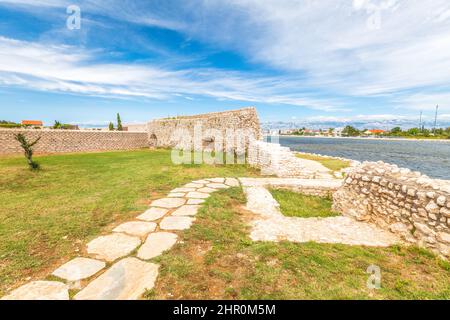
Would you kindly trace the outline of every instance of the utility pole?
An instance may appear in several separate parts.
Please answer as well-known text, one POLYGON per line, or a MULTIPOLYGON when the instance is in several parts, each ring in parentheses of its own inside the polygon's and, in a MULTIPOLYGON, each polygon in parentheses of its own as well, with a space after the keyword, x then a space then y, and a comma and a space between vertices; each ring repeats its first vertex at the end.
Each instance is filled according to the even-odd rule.
POLYGON ((434 127, 433 131, 434 133, 436 132, 437 120, 438 110, 439 106, 437 104, 436 108, 435 117, 434 127))
POLYGON ((423 111, 421 111, 420 114, 419 131, 422 132, 422 117, 423 111))

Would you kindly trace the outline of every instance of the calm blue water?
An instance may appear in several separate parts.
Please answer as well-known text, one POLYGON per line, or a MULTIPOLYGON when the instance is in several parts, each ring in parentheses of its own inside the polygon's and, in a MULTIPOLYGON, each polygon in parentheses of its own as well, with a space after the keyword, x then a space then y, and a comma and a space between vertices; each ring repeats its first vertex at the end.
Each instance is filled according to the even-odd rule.
POLYGON ((401 167, 409 168, 415 171, 419 171, 431 177, 450 180, 450 142, 405 140, 407 141, 389 140, 354 139, 344 138, 322 138, 300 137, 280 137, 280 144, 291 148, 292 150, 334 156, 338 156, 361 161, 377 161, 381 160, 385 162, 396 164, 401 167))

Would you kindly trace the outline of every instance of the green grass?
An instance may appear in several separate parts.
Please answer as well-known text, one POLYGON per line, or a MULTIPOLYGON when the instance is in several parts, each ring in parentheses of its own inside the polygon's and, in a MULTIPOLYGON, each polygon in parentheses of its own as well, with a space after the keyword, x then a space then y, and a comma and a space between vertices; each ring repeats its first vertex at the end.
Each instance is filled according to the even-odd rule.
POLYGON ((9 288, 24 282, 27 278, 44 276, 51 272, 52 268, 83 251, 86 242, 101 233, 109 231, 112 225, 134 217, 145 210, 152 199, 160 197, 172 189, 196 179, 225 176, 231 177, 256 175, 256 171, 243 166, 175 165, 171 163, 170 150, 140 150, 139 151, 36 156, 35 160, 39 162, 42 169, 33 173, 28 168, 23 156, 0 158, 0 297, 9 288))
POLYGON ((297 154, 295 155, 299 158, 316 161, 319 162, 327 168, 331 170, 332 171, 339 171, 344 168, 350 167, 350 163, 351 162, 338 159, 322 157, 308 154, 297 154))
POLYGON ((269 189, 274 198, 280 205, 280 209, 283 215, 290 217, 301 217, 305 218, 314 217, 329 217, 338 216, 339 214, 332 211, 332 201, 331 197, 323 197, 307 195, 284 189, 269 189))
POLYGON ((146 294, 147 299, 450 299, 450 264, 436 257, 428 251, 413 247, 367 248, 369 247, 310 243, 300 244, 288 242, 251 242, 248 223, 252 215, 241 208, 245 201, 241 188, 234 188, 212 195, 200 211, 192 228, 181 234, 182 243, 153 261, 161 264, 160 273, 155 288, 146 294), (368 289, 366 285, 369 275, 365 272, 371 264, 381 267, 381 290, 368 289))

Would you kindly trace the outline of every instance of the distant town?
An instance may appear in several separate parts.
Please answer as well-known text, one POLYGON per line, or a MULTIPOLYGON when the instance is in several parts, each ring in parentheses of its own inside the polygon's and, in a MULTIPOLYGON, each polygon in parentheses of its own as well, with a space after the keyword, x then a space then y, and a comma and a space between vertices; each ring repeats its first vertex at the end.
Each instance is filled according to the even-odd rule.
POLYGON ((39 120, 23 120, 19 123, 11 121, 4 120, 0 120, 0 129, 23 129, 46 130, 83 130, 106 131, 145 131, 145 124, 134 124, 122 125, 120 114, 117 114, 116 121, 115 123, 111 122, 107 126, 86 127, 82 127, 78 125, 61 123, 60 121, 55 120, 53 125, 49 125, 45 126, 43 121, 39 120))
MULTIPOLYGON (((308 137, 351 137, 374 138, 406 138, 429 139, 450 139, 450 127, 442 128, 426 128, 422 126, 421 128, 416 127, 403 129, 399 126, 393 128, 384 130, 379 128, 363 129, 359 129, 350 125, 344 127, 330 128, 308 128, 304 127, 300 128, 282 129, 271 129, 267 128, 263 129, 263 134, 268 135, 303 136, 308 137)), ((115 125, 112 121, 106 126, 91 127, 86 128, 71 124, 65 124, 55 120, 54 125, 44 126, 43 121, 39 120, 23 120, 19 123, 4 120, 0 120, 0 129, 5 128, 15 129, 20 128, 42 130, 54 130, 58 129, 63 130, 85 130, 108 131, 145 131, 145 124, 135 124, 123 125, 119 114, 117 114, 117 119, 115 125)))
POLYGON ((377 128, 367 129, 359 129, 348 125, 348 126, 336 128, 318 129, 310 129, 305 127, 301 128, 270 130, 265 130, 265 135, 272 135, 277 134, 281 135, 296 136, 323 137, 361 137, 372 138, 376 137, 381 138, 385 137, 390 138, 397 137, 401 138, 436 139, 450 139, 450 127, 444 128, 410 128, 405 130, 400 127, 395 127, 389 130, 385 130, 377 128))

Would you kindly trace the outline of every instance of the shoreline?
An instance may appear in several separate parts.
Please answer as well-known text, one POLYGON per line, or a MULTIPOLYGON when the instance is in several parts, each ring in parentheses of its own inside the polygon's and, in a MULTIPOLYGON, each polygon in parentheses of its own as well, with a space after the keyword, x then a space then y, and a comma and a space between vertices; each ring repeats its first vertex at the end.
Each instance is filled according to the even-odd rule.
MULTIPOLYGON (((277 137, 290 137, 307 138, 328 139, 340 139, 359 140, 363 140, 392 141, 424 141, 443 142, 450 143, 450 139, 428 139, 406 138, 388 138, 372 137, 366 138, 368 137, 336 137, 314 136, 310 136, 290 135, 280 135, 277 137)), ((269 135, 265 135, 266 138, 269 135)))

